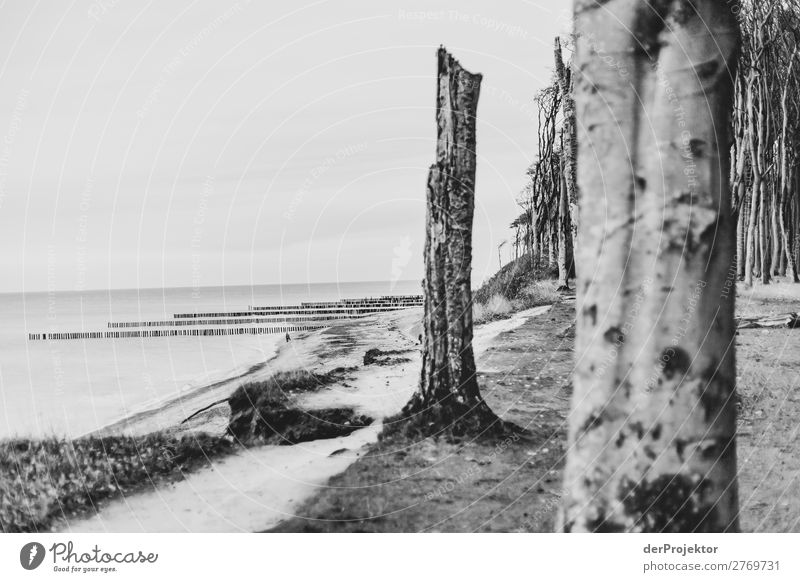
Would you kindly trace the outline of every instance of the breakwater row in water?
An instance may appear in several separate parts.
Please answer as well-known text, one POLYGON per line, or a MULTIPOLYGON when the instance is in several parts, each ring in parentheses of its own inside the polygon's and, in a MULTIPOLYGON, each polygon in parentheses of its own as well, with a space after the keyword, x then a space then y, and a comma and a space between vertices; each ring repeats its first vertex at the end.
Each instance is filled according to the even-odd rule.
POLYGON ((38 333, 28 333, 28 341, 181 337, 200 337, 241 335, 278 334, 321 329, 329 326, 331 321, 356 318, 378 313, 422 306, 422 295, 407 296, 384 296, 376 298, 354 299, 343 299, 338 301, 301 303, 297 305, 279 306, 248 306, 247 311, 214 312, 210 313, 175 313, 172 320, 136 321, 109 321, 106 328, 116 331, 73 331, 38 333), (296 325, 258 326, 265 323, 292 323, 296 325))
MULTIPOLYGON (((423 295, 414 295, 412 296, 383 296, 378 298, 356 299, 342 299, 337 301, 317 302, 302 302, 298 305, 282 306, 283 309, 326 309, 349 308, 354 309, 365 308, 396 308, 421 306, 423 302, 423 295)), ((271 310, 276 308, 273 306, 260 307, 258 306, 251 306, 250 309, 257 311, 271 310)))
POLYGON ((153 327, 169 327, 192 326, 209 325, 213 326, 272 323, 302 323, 312 321, 326 321, 344 319, 353 319, 354 316, 344 315, 329 315, 325 316, 297 316, 275 317, 241 317, 210 319, 196 319, 192 318, 155 321, 121 322, 109 322, 107 327, 111 329, 124 328, 153 327))
POLYGON ((309 325, 307 326, 270 327, 253 327, 202 329, 182 329, 119 331, 109 332, 80 332, 29 334, 28 340, 57 340, 145 338, 189 336, 224 336, 249 334, 254 335, 314 330, 328 327, 324 325, 309 325))
POLYGON ((249 306, 247 311, 233 312, 198 313, 178 313, 173 316, 177 319, 189 319, 231 317, 274 316, 303 316, 310 318, 335 315, 340 316, 359 316, 422 306, 424 300, 420 294, 412 296, 384 296, 379 298, 357 299, 344 299, 336 301, 322 302, 304 302, 295 305, 275 306, 249 306))

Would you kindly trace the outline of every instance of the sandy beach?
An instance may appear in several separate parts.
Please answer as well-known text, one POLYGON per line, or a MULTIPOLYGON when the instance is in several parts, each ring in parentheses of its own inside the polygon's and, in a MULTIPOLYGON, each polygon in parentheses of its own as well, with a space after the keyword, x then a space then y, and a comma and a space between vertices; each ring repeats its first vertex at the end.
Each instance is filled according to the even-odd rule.
MULTIPOLYGON (((182 424, 193 413, 225 398, 241 383, 261 379, 282 370, 305 369, 322 372, 337 368, 350 370, 343 381, 303 396, 300 406, 310 411, 336 406, 349 406, 378 420, 370 426, 345 437, 320 440, 288 446, 271 445, 249 448, 215 461, 210 466, 189 474, 183 480, 110 501, 93 516, 61 524, 61 530, 72 532, 191 532, 260 531, 270 528, 295 515, 296 508, 325 486, 330 478, 340 473, 364 454, 368 446, 376 441, 382 428, 380 419, 397 413, 408 400, 416 385, 419 373, 420 353, 417 337, 420 331, 421 309, 411 309, 339 323, 327 329, 297 335, 291 342, 282 344, 276 356, 240 376, 206 386, 104 428, 99 435, 140 435, 155 431, 181 433, 204 432, 221 435, 225 428, 229 411, 225 403, 213 407, 182 424), (385 365, 363 365, 365 351, 374 348, 395 352, 398 362, 385 365)), ((495 338, 546 312, 549 305, 522 311, 508 318, 476 326, 474 344, 476 358, 489 350, 495 338)))

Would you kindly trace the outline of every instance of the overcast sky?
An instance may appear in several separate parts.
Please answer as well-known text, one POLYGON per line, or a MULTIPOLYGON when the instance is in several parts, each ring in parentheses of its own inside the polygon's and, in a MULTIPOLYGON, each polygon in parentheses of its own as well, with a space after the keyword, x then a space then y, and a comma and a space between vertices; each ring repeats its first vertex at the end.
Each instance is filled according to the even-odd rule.
POLYGON ((186 2, 14 0, 0 5, 0 270, 0 291, 24 291, 404 279, 421 278, 426 174, 435 152, 435 49, 443 43, 468 70, 484 74, 478 113, 478 156, 473 283, 477 285, 497 268, 497 245, 509 236, 508 224, 519 213, 516 200, 535 149, 536 119, 531 97, 551 78, 553 35, 567 33, 570 3, 559 0, 483 2, 421 0, 417 2, 186 2))

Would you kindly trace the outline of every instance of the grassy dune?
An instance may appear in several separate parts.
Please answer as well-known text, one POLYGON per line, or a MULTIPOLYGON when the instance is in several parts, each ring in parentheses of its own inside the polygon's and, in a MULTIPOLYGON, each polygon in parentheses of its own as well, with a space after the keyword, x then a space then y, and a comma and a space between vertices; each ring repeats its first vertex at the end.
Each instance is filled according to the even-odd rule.
POLYGON ((137 491, 149 485, 153 486, 164 479, 173 480, 181 478, 183 473, 204 465, 213 458, 231 451, 234 445, 226 439, 202 434, 178 437, 157 433, 141 437, 118 436, 69 440, 53 438, 40 440, 16 439, 0 442, 0 529, 5 532, 47 531, 56 519, 75 516, 94 509, 98 502, 137 491))
POLYGON ((561 297, 556 290, 557 284, 550 269, 531 266, 529 256, 525 255, 506 265, 484 283, 473 295, 473 321, 477 324, 507 317, 513 312, 554 303, 561 297))

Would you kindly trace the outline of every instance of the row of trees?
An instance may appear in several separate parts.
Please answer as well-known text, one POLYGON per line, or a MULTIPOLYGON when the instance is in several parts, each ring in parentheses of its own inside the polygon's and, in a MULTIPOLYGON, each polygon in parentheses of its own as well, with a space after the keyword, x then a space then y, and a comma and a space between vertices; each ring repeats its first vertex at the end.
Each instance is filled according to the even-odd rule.
POLYGON ((568 288, 568 279, 575 276, 573 252, 577 228, 577 190, 575 168, 575 120, 571 68, 564 63, 560 39, 556 38, 554 52, 556 73, 551 84, 539 92, 535 97, 538 113, 538 152, 527 172, 528 180, 518 202, 524 211, 512 222, 511 227, 514 231, 513 248, 515 258, 525 254, 532 263, 541 264, 547 263, 551 269, 559 268, 559 288, 568 288))
MULTIPOLYGON (((731 161, 732 211, 737 223, 736 273, 738 279, 752 284, 754 277, 768 284, 774 275, 782 275, 797 283, 800 257, 800 72, 800 0, 746 0, 740 5, 728 3, 737 16, 742 36, 742 44, 735 81, 731 125, 734 140, 730 151, 731 161)), ((528 181, 518 200, 523 212, 511 223, 514 258, 525 255, 533 262, 559 270, 560 285, 565 287, 568 278, 574 276, 573 245, 577 243, 577 189, 575 185, 575 113, 570 65, 564 63, 560 40, 556 38, 553 82, 535 96, 539 119, 537 154, 527 172, 528 181)), ((600 55, 617 73, 621 80, 631 73, 622 67, 618 59, 600 46, 600 55)), ((662 76, 660 82, 662 90, 673 91, 662 76)), ((681 116, 679 103, 674 114, 681 116)))
MULTIPOLYGON (((536 97, 540 110, 539 149, 522 202, 524 212, 515 222, 515 246, 529 254, 530 260, 557 263, 562 284, 567 284, 573 259, 577 266, 576 360, 561 525, 562 531, 636 531, 709 532, 736 531, 739 526, 736 443, 734 302, 729 291, 734 270, 748 282, 757 274, 766 283, 775 272, 797 278, 800 95, 797 70, 800 12, 794 0, 675 0, 668 2, 617 0, 575 0, 575 65, 564 65, 559 41, 555 44, 555 81, 536 97)), ((428 181, 423 363, 419 389, 395 422, 429 433, 481 434, 511 430, 485 405, 476 381, 472 342, 470 279, 475 166, 475 118, 480 76, 466 72, 443 48, 439 53, 439 90, 437 96, 437 154, 428 181)))
POLYGON ((800 255, 800 174, 797 170, 800 162, 800 69, 796 61, 800 58, 800 2, 796 0, 747 0, 742 7, 740 19, 742 32, 742 52, 735 84, 735 103, 732 123, 735 139, 732 149, 733 210, 737 217, 737 276, 751 285, 754 277, 759 277, 763 283, 769 283, 772 275, 784 275, 798 283, 797 266, 800 255))

